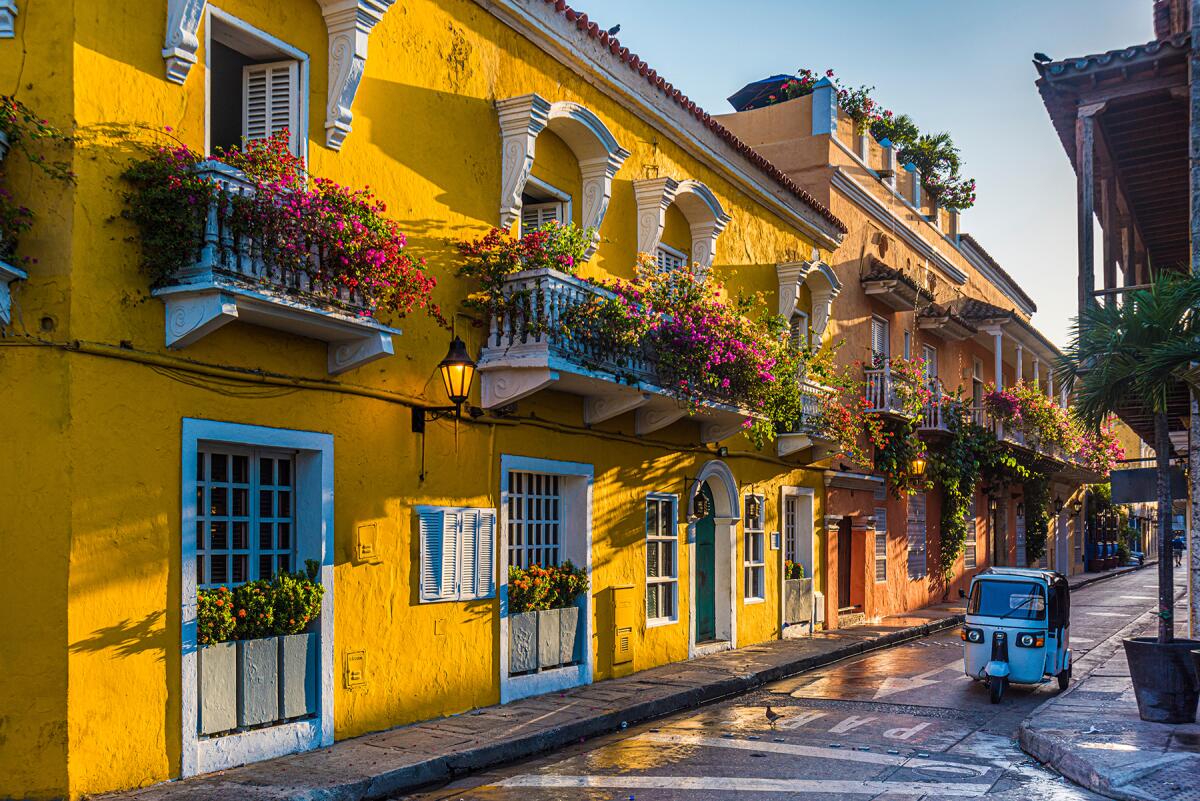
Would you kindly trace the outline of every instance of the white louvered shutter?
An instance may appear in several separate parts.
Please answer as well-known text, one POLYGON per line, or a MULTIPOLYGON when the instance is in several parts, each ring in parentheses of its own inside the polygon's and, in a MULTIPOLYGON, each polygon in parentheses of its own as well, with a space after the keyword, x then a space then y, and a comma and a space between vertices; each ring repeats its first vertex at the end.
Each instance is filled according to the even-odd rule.
POLYGON ((298 153, 299 133, 299 62, 293 60, 243 66, 243 136, 245 140, 264 139, 285 129, 289 130, 289 149, 294 153, 298 153))
POLYGON ((458 549, 459 555, 456 580, 459 600, 470 600, 477 597, 475 589, 478 560, 479 509, 464 509, 458 513, 460 520, 458 549))
POLYGON ((907 527, 908 541, 908 568, 909 578, 913 580, 923 578, 927 573, 926 556, 926 496, 924 492, 917 492, 909 498, 907 527))
POLYGON ((875 582, 882 582, 887 580, 887 507, 877 507, 874 511, 875 520, 874 527, 875 536, 874 543, 875 569, 875 582))
POLYGON ((496 511, 492 509, 480 509, 478 513, 478 525, 476 541, 475 598, 491 598, 495 591, 494 567, 495 563, 495 536, 497 521, 496 511))
POLYGON ((418 512, 420 537, 420 597, 422 602, 441 600, 443 552, 443 522, 445 515, 441 510, 422 510, 418 512))
POLYGON ((442 514, 442 546, 439 593, 437 597, 441 600, 452 600, 457 598, 459 590, 458 583, 460 556, 460 547, 462 527, 462 512, 446 509, 442 514))
POLYGON ((563 222, 563 204, 559 202, 549 202, 547 203, 528 203, 523 205, 521 216, 521 230, 522 234, 535 230, 553 221, 563 222))
POLYGON ((889 355, 889 339, 888 325, 887 321, 877 318, 871 318, 871 341, 872 353, 879 358, 887 358, 889 355))

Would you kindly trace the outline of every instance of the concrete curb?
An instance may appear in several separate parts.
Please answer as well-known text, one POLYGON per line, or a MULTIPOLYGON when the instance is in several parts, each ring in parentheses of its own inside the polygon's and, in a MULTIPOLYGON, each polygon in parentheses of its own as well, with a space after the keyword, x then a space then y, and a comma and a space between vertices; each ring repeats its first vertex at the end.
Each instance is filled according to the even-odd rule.
MULTIPOLYGON (((524 737, 467 751, 445 759, 443 767, 423 762, 399 769, 387 778, 391 793, 404 792, 552 751, 567 744, 604 735, 636 723, 641 723, 747 692, 769 683, 815 669, 865 653, 889 647, 961 625, 964 615, 952 615, 929 623, 895 631, 869 640, 846 644, 830 651, 699 687, 683 689, 671 695, 616 711, 580 720, 524 737)), ((339 796, 347 801, 371 801, 382 794, 369 793, 361 795, 339 796)))
MULTIPOLYGON (((1118 787, 1132 778, 1126 770, 1113 777, 1098 769, 1095 762, 1085 757, 1065 738, 1050 735, 1032 728, 1033 721, 1048 706, 1075 692, 1081 681, 1091 675, 1090 671, 1066 691, 1047 700, 1034 709, 1019 725, 1018 742, 1022 750, 1044 765, 1048 766, 1081 787, 1101 795, 1121 801, 1155 801, 1148 796, 1118 787)), ((1139 615, 1112 635, 1099 643, 1089 652, 1089 656, 1103 650, 1111 655, 1122 640, 1148 623, 1156 614, 1152 611, 1139 615)), ((1075 589, 1156 565, 1158 560, 1140 566, 1094 578, 1076 585, 1075 589)))

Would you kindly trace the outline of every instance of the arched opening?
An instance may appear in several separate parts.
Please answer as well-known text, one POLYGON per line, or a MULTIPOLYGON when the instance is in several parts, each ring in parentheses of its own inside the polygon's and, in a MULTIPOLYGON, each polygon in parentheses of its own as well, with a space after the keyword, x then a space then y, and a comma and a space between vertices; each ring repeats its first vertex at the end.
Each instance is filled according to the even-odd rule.
POLYGON ((842 285, 831 267, 823 261, 817 260, 811 264, 803 282, 810 290, 812 311, 810 323, 814 344, 819 343, 824 335, 831 317, 832 300, 841 292, 842 285))
POLYGON ((711 653, 736 647, 736 596, 737 531, 741 510, 736 481, 727 465, 718 459, 705 464, 692 484, 687 500, 690 520, 688 534, 691 581, 691 600, 689 614, 689 657, 711 653), (708 500, 705 514, 696 516, 694 499, 699 496, 708 500))
POLYGON ((584 258, 590 258, 599 240, 599 231, 610 199, 612 178, 629 154, 615 139, 599 117, 581 104, 565 101, 551 103, 535 94, 497 101, 502 142, 502 189, 500 209, 500 226, 508 228, 522 216, 528 189, 540 206, 546 204, 544 213, 541 209, 536 222, 545 222, 556 209, 569 221, 568 210, 573 202, 579 206, 578 217, 581 227, 593 229, 593 241, 584 258), (539 137, 547 128, 573 154, 578 166, 578 198, 564 192, 561 187, 545 186, 538 182, 529 187, 539 137))
POLYGON ((634 181, 635 197, 638 209, 638 250, 661 258, 659 252, 664 241, 670 218, 669 211, 679 210, 688 227, 689 248, 687 254, 692 262, 704 270, 712 266, 717 238, 731 219, 710 189, 701 182, 693 180, 678 181, 667 177, 634 181))

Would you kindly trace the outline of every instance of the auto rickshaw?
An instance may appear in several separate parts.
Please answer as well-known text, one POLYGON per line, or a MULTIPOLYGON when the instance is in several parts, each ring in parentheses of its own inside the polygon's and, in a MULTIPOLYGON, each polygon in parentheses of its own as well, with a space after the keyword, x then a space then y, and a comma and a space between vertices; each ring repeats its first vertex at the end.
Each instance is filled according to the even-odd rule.
POLYGON ((969 596, 960 590, 960 595, 968 598, 966 618, 961 634, 964 645, 964 670, 969 677, 988 684, 991 703, 999 703, 1008 683, 1041 684, 1055 676, 1061 691, 1067 688, 1072 671, 1069 644, 1070 599, 1068 583, 1064 575, 1048 570, 1025 568, 991 568, 972 578, 969 596))

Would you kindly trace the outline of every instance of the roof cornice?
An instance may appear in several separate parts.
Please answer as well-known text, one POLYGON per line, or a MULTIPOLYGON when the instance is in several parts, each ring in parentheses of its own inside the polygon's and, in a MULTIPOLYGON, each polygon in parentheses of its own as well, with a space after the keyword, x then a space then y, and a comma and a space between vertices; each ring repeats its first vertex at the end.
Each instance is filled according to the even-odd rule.
POLYGON ((846 232, 845 224, 815 199, 664 80, 626 48, 611 49, 619 42, 595 31, 596 25, 561 2, 548 3, 543 0, 474 0, 477 4, 647 123, 662 132, 691 155, 721 173, 723 177, 830 251, 837 248, 846 232))

